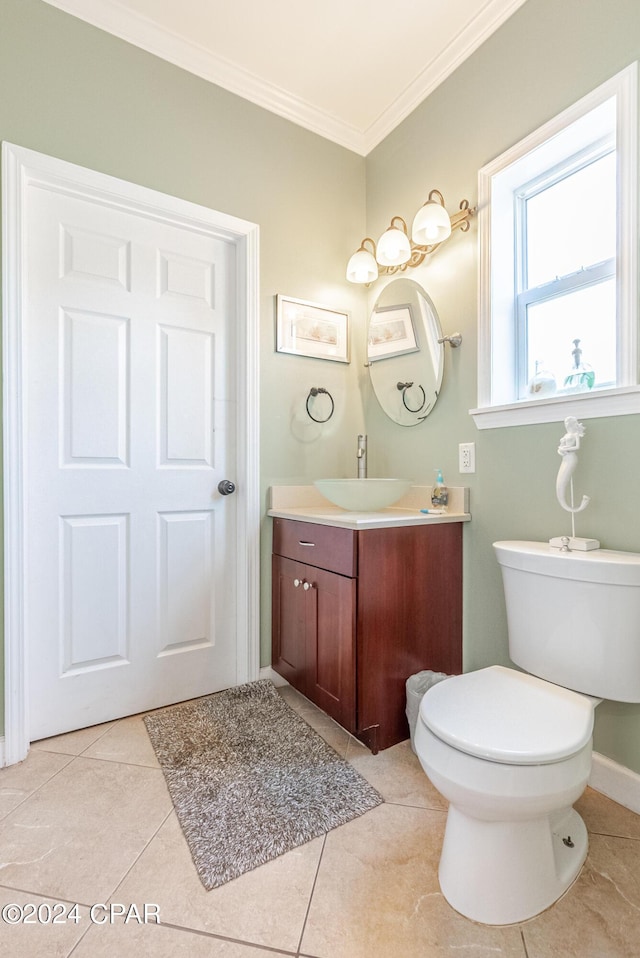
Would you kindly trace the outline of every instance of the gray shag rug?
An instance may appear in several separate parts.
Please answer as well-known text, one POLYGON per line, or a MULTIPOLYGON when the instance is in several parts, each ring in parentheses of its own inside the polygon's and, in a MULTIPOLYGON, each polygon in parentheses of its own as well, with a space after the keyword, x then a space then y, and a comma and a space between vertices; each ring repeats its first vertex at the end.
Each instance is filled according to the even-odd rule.
POLYGON ((207 890, 221 885, 342 824, 383 803, 382 797, 283 700, 269 680, 261 680, 150 714, 144 719, 201 881, 207 890))

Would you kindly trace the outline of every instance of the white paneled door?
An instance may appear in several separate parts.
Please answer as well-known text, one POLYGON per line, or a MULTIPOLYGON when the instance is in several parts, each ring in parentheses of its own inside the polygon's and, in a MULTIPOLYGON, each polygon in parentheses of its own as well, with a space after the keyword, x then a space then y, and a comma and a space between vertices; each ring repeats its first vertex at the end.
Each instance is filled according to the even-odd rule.
POLYGON ((24 409, 25 621, 29 738, 33 740, 227 688, 238 681, 236 613, 237 541, 237 494, 221 495, 219 481, 237 482, 237 332, 237 246, 222 234, 193 227, 85 190, 34 187, 26 193, 22 332, 24 409))

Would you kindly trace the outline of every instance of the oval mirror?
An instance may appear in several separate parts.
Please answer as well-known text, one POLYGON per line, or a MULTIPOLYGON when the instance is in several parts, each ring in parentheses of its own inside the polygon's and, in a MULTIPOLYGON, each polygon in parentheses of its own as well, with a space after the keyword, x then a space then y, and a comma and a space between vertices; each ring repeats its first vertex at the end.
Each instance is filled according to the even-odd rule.
POLYGON ((404 426, 413 426, 424 420, 434 407, 441 387, 444 363, 444 347, 438 341, 443 336, 437 312, 431 300, 419 284, 410 279, 400 278, 389 283, 381 293, 371 313, 368 332, 368 367, 375 395, 385 413, 395 422, 404 426))

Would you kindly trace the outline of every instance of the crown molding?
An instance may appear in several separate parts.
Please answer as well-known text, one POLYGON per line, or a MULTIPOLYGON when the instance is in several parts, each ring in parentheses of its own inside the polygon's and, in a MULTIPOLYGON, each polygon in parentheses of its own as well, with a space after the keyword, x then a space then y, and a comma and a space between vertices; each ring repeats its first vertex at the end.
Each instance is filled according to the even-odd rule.
POLYGON ((230 62, 214 55, 201 46, 178 36, 149 19, 129 10, 115 0, 43 0, 48 4, 82 20, 220 87, 353 151, 363 155, 364 137, 361 131, 332 115, 293 95, 287 91, 230 62))
POLYGON ((242 68, 181 37, 114 0, 43 0, 59 9, 252 102, 270 111, 363 156, 374 148, 505 21, 527 0, 489 0, 476 16, 418 76, 389 107, 385 109, 369 127, 360 129, 242 68))
POLYGON ((472 21, 465 25, 436 58, 431 61, 415 79, 377 119, 367 130, 363 131, 364 147, 363 155, 367 155, 376 146, 390 133, 422 102, 504 23, 527 0, 489 0, 472 21))

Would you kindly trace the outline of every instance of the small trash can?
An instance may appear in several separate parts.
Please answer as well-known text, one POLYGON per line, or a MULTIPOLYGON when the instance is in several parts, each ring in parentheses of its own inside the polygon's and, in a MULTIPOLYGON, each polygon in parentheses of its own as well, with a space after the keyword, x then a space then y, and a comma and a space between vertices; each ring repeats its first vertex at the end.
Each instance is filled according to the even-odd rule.
POLYGON ((406 713, 410 729, 411 747, 415 753, 414 739, 421 701, 425 693, 434 685, 441 681, 450 677, 448 674, 426 670, 410 676, 406 681, 406 694, 407 698, 406 713))

